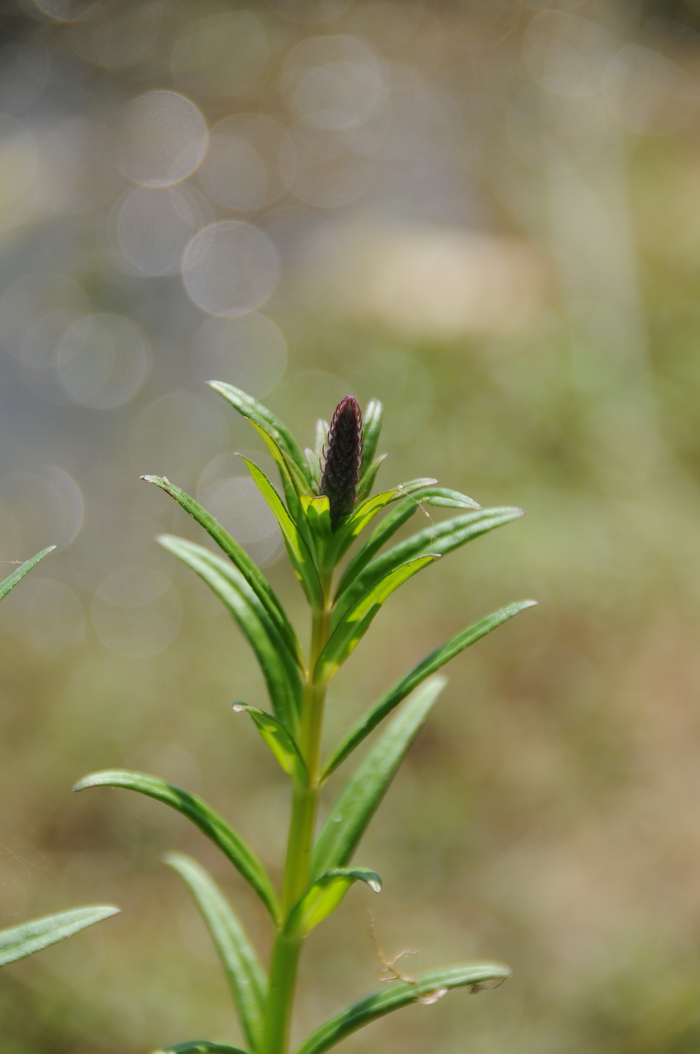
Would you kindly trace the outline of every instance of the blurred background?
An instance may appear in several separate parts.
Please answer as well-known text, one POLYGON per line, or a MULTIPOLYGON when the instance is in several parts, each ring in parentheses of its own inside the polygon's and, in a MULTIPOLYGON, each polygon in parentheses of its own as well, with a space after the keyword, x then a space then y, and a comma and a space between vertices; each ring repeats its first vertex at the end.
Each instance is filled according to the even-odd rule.
POLYGON ((357 889, 309 941, 297 1022, 298 1035, 378 985, 368 906, 387 957, 409 948, 408 973, 481 956, 510 962, 515 976, 499 990, 406 1009, 345 1042, 347 1054, 506 1054, 692 1054, 700 1043, 700 6, 693 0, 248 0, 25 0, 0 5, 0 555, 2 576, 46 544, 58 547, 0 607, 0 911, 3 925, 83 903, 117 902, 122 915, 1 973, 2 1054, 137 1054, 194 1036, 240 1040, 220 968, 188 893, 159 859, 168 848, 193 852, 224 884, 263 949, 269 934, 253 896, 201 835, 164 807, 121 791, 69 792, 80 775, 110 765, 151 771, 207 798, 234 823, 278 876, 288 804, 286 783, 247 723, 229 709, 234 698, 264 706, 263 684, 245 644, 203 585, 153 542, 161 529, 201 538, 187 517, 139 475, 159 472, 197 495, 252 553, 303 626, 304 608, 271 518, 233 451, 261 451, 251 428, 204 385, 211 378, 232 382, 266 401, 310 444, 315 424, 345 393, 386 402, 384 484, 429 474, 487 504, 522 504, 528 517, 472 544, 403 588, 333 686, 329 742, 402 672, 459 629, 510 600, 533 596, 541 602, 452 663, 449 686, 386 800, 356 861, 380 871, 386 887, 381 899, 357 889))

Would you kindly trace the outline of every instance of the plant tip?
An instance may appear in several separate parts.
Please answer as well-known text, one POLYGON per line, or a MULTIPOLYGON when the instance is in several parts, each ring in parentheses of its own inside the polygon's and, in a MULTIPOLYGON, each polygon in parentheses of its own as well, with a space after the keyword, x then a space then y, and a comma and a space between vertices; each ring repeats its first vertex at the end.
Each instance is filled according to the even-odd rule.
POLYGON ((352 513, 355 503, 362 459, 362 416, 359 404, 353 396, 348 395, 339 402, 335 410, 329 429, 325 451, 325 462, 319 494, 329 497, 331 522, 334 529, 342 518, 352 513))

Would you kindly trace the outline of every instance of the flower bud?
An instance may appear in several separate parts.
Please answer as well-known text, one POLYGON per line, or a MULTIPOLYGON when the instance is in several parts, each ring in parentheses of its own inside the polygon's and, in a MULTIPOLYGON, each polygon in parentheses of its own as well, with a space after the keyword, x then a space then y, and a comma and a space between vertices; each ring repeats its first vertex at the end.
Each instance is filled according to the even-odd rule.
POLYGON ((362 418, 360 406, 353 396, 345 396, 337 406, 330 425, 325 452, 325 463, 319 494, 328 496, 330 504, 331 525, 335 528, 341 518, 350 514, 354 507, 361 463, 362 449, 362 418))

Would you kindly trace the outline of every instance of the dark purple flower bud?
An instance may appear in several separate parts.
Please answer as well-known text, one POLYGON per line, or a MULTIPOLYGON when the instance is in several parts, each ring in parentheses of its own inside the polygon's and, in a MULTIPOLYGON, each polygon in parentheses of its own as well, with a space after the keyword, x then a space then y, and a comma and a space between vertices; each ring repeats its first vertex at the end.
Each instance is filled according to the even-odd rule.
POLYGON ((330 425, 325 452, 325 463, 319 494, 328 496, 330 503, 331 525, 335 528, 341 518, 350 514, 354 507, 361 463, 362 449, 362 418, 360 406, 354 397, 346 396, 337 405, 330 425))

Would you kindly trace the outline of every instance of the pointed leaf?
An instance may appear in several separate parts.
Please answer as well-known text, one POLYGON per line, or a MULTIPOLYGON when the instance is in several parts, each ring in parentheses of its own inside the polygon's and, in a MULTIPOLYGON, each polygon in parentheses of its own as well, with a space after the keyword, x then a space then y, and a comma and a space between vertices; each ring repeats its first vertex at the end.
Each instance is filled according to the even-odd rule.
POLYGON ((165 862, 178 873, 190 889, 212 938, 230 985, 248 1047, 253 1051, 258 1050, 262 1036, 267 995, 267 983, 263 969, 242 925, 226 898, 212 877, 197 861, 185 854, 169 853, 164 856, 165 862))
POLYGON ((309 528, 314 540, 314 547, 321 563, 323 562, 324 554, 331 541, 333 534, 330 510, 330 498, 326 495, 317 496, 305 495, 300 499, 303 512, 307 519, 309 528))
POLYGON ((223 818, 201 799, 157 777, 127 770, 108 770, 87 775, 72 788, 77 791, 96 786, 108 786, 132 790, 153 798, 175 809, 192 821, 227 857, 260 897, 274 920, 278 921, 279 909, 276 894, 264 869, 258 858, 245 842, 232 830, 223 818))
POLYGON ((314 851, 312 873, 317 876, 334 868, 346 866, 385 794, 402 761, 446 682, 446 678, 436 675, 417 689, 389 725, 360 764, 332 808, 318 838, 314 851))
POLYGON ((345 590, 358 576, 360 572, 405 522, 426 504, 447 507, 472 508, 480 511, 480 506, 467 496, 443 487, 429 485, 415 493, 405 496, 374 530, 346 567, 337 589, 337 596, 341 595, 345 590))
POLYGON ((428 677, 465 649, 526 608, 537 605, 535 600, 525 600, 510 604, 487 616, 456 635, 447 643, 434 651, 384 694, 378 701, 360 720, 343 741, 326 764, 322 779, 326 779, 391 711, 412 691, 428 677))
POLYGON ((285 772, 292 777, 296 783, 303 786, 308 782, 308 775, 306 765, 301 755, 297 744, 288 731, 276 718, 262 710, 244 703, 234 703, 233 708, 234 712, 245 712, 249 713, 263 739, 285 772))
POLYGON ((397 567, 370 588, 338 621, 334 621, 334 628, 331 638, 318 659, 316 677, 318 681, 329 681, 343 662, 348 658, 366 632, 374 618, 390 595, 401 585, 426 565, 439 558, 436 554, 429 554, 397 567))
POLYGON ((253 422, 253 426, 260 435, 277 465, 280 473, 288 513, 311 554, 314 553, 314 539, 306 519, 301 501, 302 494, 311 498, 311 486, 308 479, 300 471, 296 464, 284 450, 280 448, 273 438, 261 428, 253 422))
POLYGON ((23 563, 10 575, 5 580, 0 583, 0 600, 2 600, 27 573, 48 554, 54 550, 57 546, 51 546, 41 551, 23 563))
POLYGON ((353 512, 337 530, 329 554, 329 565, 334 567, 342 557, 353 542, 379 512, 388 504, 394 500, 399 492, 395 489, 383 492, 367 499, 356 506, 353 512))
POLYGON ((317 494, 321 484, 322 473, 320 461, 314 450, 305 447, 304 454, 312 483, 313 492, 317 494))
POLYGON ((180 506, 202 526, 238 569, 253 590, 287 644, 290 652, 302 666, 303 659, 299 642, 282 606, 267 580, 254 562, 242 547, 208 512, 186 493, 166 479, 158 476, 147 475, 140 478, 154 484, 171 496, 180 506))
POLYGON ((174 536, 164 535, 157 539, 164 548, 171 552, 198 574, 231 613, 253 649, 264 678, 277 717, 291 728, 295 727, 302 692, 301 671, 267 612, 237 568, 202 546, 174 536))
POLYGON ((325 455, 325 446, 327 441, 330 428, 330 423, 324 419, 320 418, 316 420, 315 441, 314 452, 319 461, 319 469, 325 455))
POLYGON ((319 606, 323 605, 323 595, 316 568, 309 550, 295 523, 281 499, 265 474, 251 461, 241 455, 280 526, 291 562, 309 600, 314 605, 319 606))
POLYGON ((11 928, 0 930, 0 967, 23 958, 61 941, 86 928, 119 912, 115 906, 98 905, 74 909, 32 920, 11 928))
POLYGON ((371 399, 363 415, 362 444, 362 475, 373 461, 375 457, 383 420, 383 405, 378 399, 371 399))
POLYGON ((387 455, 383 454, 374 459, 363 472, 358 483, 356 498, 357 501, 363 500, 370 494, 380 468, 387 455))
POLYGON ((351 885, 358 880, 365 882, 374 892, 379 893, 382 887, 381 878, 374 872, 365 868, 348 869, 336 868, 325 873, 316 880, 294 908, 285 927, 287 932, 300 935, 306 935, 338 907, 351 885))
POLYGON ((490 981, 501 982, 510 976, 511 971, 502 963, 471 963, 433 971, 417 978, 414 983, 400 982, 392 985, 357 1003, 328 1021, 312 1034, 297 1050, 296 1054, 322 1054, 354 1032, 390 1012, 417 1002, 433 1002, 448 991, 457 987, 478 986, 490 981))
POLYGON ((255 423, 270 435, 281 448, 293 459, 304 475, 308 472, 302 453, 293 435, 280 419, 273 412, 243 391, 223 382, 211 381, 209 385, 235 407, 241 415, 255 423))
POLYGON ((245 1054, 247 1053, 231 1046, 214 1042, 203 1040, 193 1040, 161 1048, 152 1054, 245 1054))
POLYGON ((254 422, 251 423, 260 436, 277 465, 281 474, 285 492, 285 496, 292 515, 296 520, 296 511, 293 505, 298 504, 298 500, 301 495, 310 493, 310 482, 306 474, 301 471, 294 460, 282 449, 270 434, 254 422), (293 500, 290 505, 290 496, 293 500))
POLYGON ((340 583, 336 608, 336 619, 340 619, 359 599, 372 586, 397 567, 407 561, 429 553, 444 555, 480 536, 523 515, 523 509, 509 507, 482 509, 435 524, 413 535, 371 560, 359 574, 356 570, 352 579, 347 572, 340 583))

